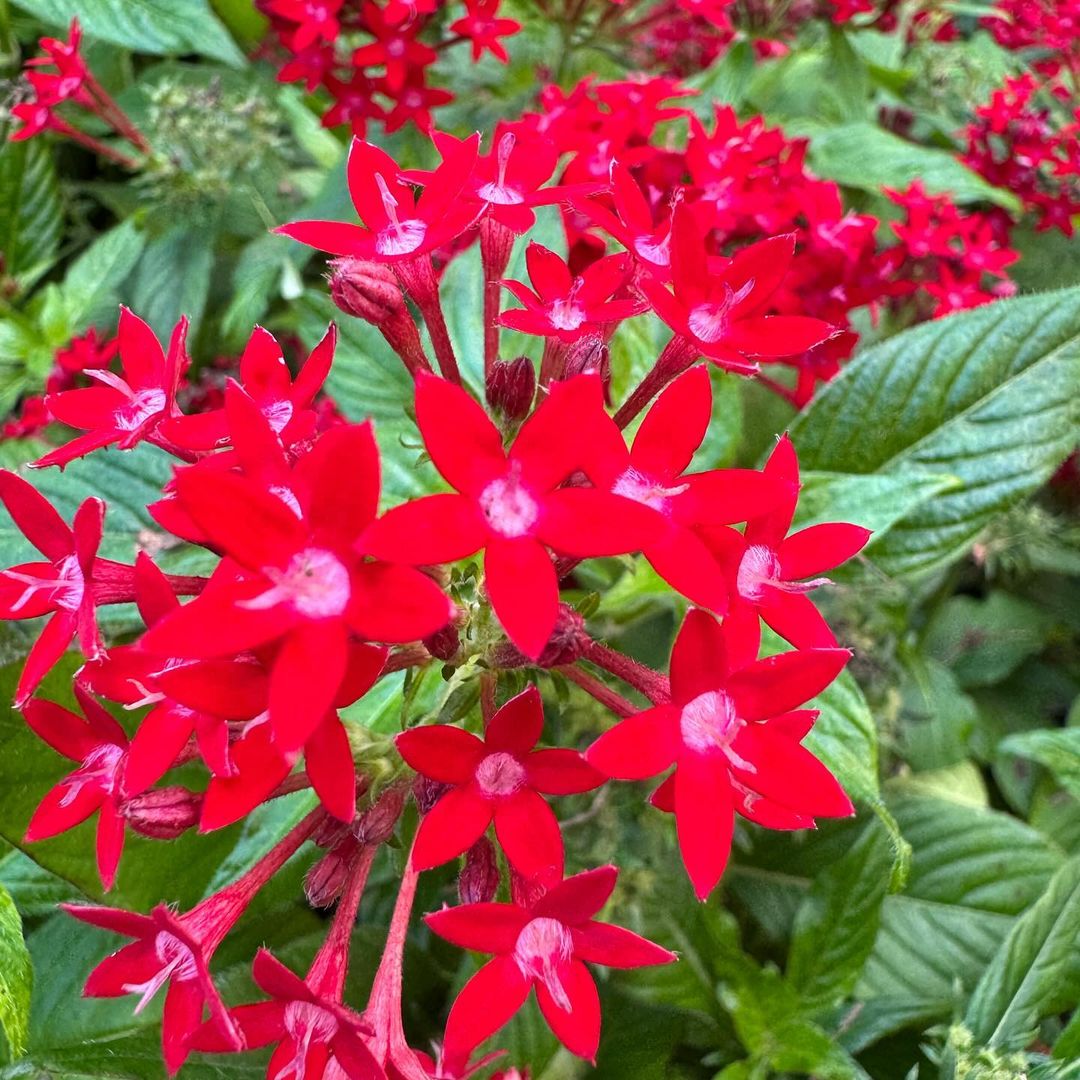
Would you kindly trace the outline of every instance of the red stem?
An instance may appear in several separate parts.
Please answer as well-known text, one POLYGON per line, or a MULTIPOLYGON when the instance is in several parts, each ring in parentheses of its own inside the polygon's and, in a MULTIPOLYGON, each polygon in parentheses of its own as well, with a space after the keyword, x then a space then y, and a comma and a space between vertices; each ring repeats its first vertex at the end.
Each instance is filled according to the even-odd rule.
POLYGON ((556 669, 566 678, 580 687, 615 714, 621 717, 628 717, 641 711, 628 700, 595 677, 574 665, 566 665, 556 669))
POLYGON ((670 683, 667 677, 626 655, 598 642, 594 641, 585 647, 584 658, 633 687, 655 704, 667 704, 670 700, 670 683))
POLYGON ((620 428, 625 428, 651 400, 675 378, 692 366, 698 355, 697 346, 677 333, 667 345, 653 367, 615 415, 615 420, 620 428))
POLYGON ((430 255, 422 255, 397 264, 393 267, 402 287, 417 305, 427 325, 441 373, 447 379, 460 385, 462 380, 441 304, 438 285, 430 255))

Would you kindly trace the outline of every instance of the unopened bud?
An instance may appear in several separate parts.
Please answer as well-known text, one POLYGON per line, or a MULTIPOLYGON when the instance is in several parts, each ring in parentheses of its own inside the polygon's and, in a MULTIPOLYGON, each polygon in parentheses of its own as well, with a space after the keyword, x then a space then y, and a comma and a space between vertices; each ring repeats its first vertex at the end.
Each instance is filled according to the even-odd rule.
POLYGON ((421 814, 427 814, 445 793, 450 789, 450 785, 422 776, 418 776, 414 784, 414 796, 421 814))
POLYGON ((375 804, 357 818, 352 827, 352 832, 358 841, 366 845, 377 845, 386 841, 392 834, 404 806, 406 791, 404 787, 394 786, 385 791, 375 804))
POLYGON ((460 636, 458 628, 453 622, 449 622, 442 628, 423 640, 423 644, 429 653, 437 659, 447 662, 454 660, 460 648, 460 636))
POLYGON ((335 305, 345 313, 378 326, 405 308, 404 298, 392 269, 387 265, 352 257, 344 257, 330 261, 332 272, 329 279, 330 294, 335 305))
POLYGON ((606 390, 610 383, 611 376, 610 351, 603 339, 596 335, 586 335, 571 345, 566 353, 563 370, 563 378, 567 379, 582 373, 598 373, 606 390))
POLYGON ((524 667, 554 668, 573 663, 583 656, 590 639, 585 629, 585 621, 581 614, 568 604, 560 602, 555 627, 539 658, 534 661, 508 642, 493 649, 490 658, 494 666, 501 669, 524 667))
POLYGON ((520 420, 525 418, 531 409, 536 387, 536 376, 532 361, 524 355, 509 361, 497 361, 488 373, 485 392, 488 404, 508 420, 520 420))
POLYGON ((325 908, 331 906, 340 895, 348 878, 348 874, 360 845, 351 834, 321 858, 309 869, 304 882, 305 893, 310 904, 316 908, 325 908))
POLYGON ((124 801, 120 808, 121 814, 136 832, 147 837, 164 840, 175 839, 198 824, 202 803, 202 795, 179 786, 171 786, 145 792, 124 801))
POLYGON ((465 862, 458 879, 458 892, 461 903, 465 904, 490 902, 494 897, 498 889, 500 875, 495 850, 491 842, 485 837, 481 837, 466 853, 465 862))

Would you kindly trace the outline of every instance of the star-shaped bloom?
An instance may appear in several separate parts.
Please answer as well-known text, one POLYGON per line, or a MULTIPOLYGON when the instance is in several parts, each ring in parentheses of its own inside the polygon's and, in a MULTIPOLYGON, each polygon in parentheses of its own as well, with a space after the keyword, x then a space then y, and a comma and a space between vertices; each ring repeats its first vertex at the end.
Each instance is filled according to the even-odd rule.
POLYGON ((466 0, 466 15, 449 25, 450 31, 470 40, 473 62, 479 61, 485 51, 489 51, 504 64, 509 62, 509 57, 504 46, 499 39, 517 34, 522 28, 521 24, 513 19, 498 16, 498 10, 501 0, 466 0))
POLYGON ((459 947, 495 955, 463 987, 449 1013, 443 1056, 447 1066, 463 1066, 477 1046, 507 1022, 520 1009, 534 988, 542 1014, 556 1036, 573 1054, 594 1061, 599 1042, 601 1021, 598 993, 586 962, 623 969, 672 963, 676 955, 626 929, 594 919, 613 891, 618 872, 612 865, 568 877, 527 904, 476 903, 442 910, 424 917, 430 930, 459 947))
POLYGON ((586 459, 585 441, 596 411, 604 408, 599 377, 587 374, 553 385, 547 398, 523 425, 508 452, 503 449, 502 435, 480 406, 462 387, 423 373, 416 380, 416 418, 433 464, 458 493, 427 496, 394 508, 376 521, 362 540, 363 550, 380 558, 394 558, 416 565, 452 562, 483 550, 486 588, 496 614, 511 640, 531 658, 538 658, 554 629, 558 610, 558 579, 547 548, 579 558, 627 553, 650 543, 662 525, 651 509, 609 492, 583 487, 559 487, 586 459))
POLYGON ((808 827, 816 817, 840 817, 854 813, 850 800, 829 770, 799 743, 817 714, 791 712, 826 688, 841 671, 851 654, 843 649, 802 650, 754 660, 757 650, 756 621, 728 620, 722 628, 710 614, 694 608, 687 616, 674 645, 670 668, 672 701, 630 716, 601 736, 586 753, 587 760, 612 779, 643 780, 675 766, 671 787, 661 794, 662 806, 673 802, 682 857, 698 898, 705 899, 721 878, 730 853, 735 811, 768 827, 808 827))
POLYGON ((702 534, 714 554, 726 568, 733 605, 755 610, 774 631, 797 648, 828 648, 836 645, 835 635, 807 594, 829 581, 821 575, 856 555, 870 539, 870 530, 848 523, 825 523, 811 526, 788 536, 797 503, 800 484, 798 459, 789 437, 783 435, 762 471, 779 485, 782 497, 771 511, 751 517, 743 534, 724 527, 703 529, 702 534))
POLYGON ((118 335, 123 377, 104 368, 86 369, 85 374, 104 385, 65 391, 47 396, 46 405, 55 420, 86 432, 36 461, 33 467, 62 466, 101 447, 114 444, 124 451, 153 436, 160 423, 179 412, 176 407, 177 384, 188 363, 184 348, 188 321, 183 317, 174 328, 168 350, 164 351, 150 327, 127 308, 121 307, 118 335))
POLYGON ((509 861, 524 878, 563 876, 563 847, 559 824, 543 795, 569 795, 591 790, 605 781, 603 776, 586 763, 579 752, 569 749, 535 750, 543 725, 543 707, 537 687, 531 686, 499 709, 492 717, 483 738, 451 726, 437 725, 414 728, 396 736, 396 746, 409 765, 422 775, 452 787, 422 820, 413 851, 413 863, 419 870, 429 869, 465 853, 494 821, 497 838, 509 861))
POLYGON ((472 201, 458 198, 475 164, 480 136, 474 134, 444 159, 417 200, 395 161, 382 149, 354 137, 349 154, 347 176, 350 197, 364 226, 332 221, 306 221, 290 223, 274 230, 310 246, 340 256, 353 256, 376 261, 395 262, 414 258, 447 244, 471 226, 480 211, 472 201))

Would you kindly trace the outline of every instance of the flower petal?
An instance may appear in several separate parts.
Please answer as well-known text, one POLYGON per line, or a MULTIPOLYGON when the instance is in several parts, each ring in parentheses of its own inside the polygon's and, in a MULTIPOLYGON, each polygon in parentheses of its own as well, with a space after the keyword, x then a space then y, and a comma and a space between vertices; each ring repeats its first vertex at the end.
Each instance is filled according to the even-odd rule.
POLYGON ((563 987, 569 1000, 570 1010, 564 1010, 555 1000, 542 982, 536 981, 537 1000, 543 1015, 556 1037, 574 1054, 594 1063, 599 1044, 601 1027, 601 1013, 598 993, 592 975, 580 960, 575 959, 570 962, 562 976, 563 987))
POLYGON ((872 535, 870 530, 854 525, 842 523, 829 523, 812 526, 795 533, 784 540, 777 551, 785 580, 796 580, 816 576, 830 570, 851 558, 864 547, 872 535))
POLYGON ((526 786, 514 796, 495 804, 494 820, 496 835, 508 861, 526 879, 558 880, 562 877, 564 862, 563 844, 558 821, 544 798, 526 786))
POLYGON ((454 605, 432 579, 414 568, 379 562, 367 562, 357 568, 353 575, 350 607, 346 616, 355 632, 368 640, 393 644, 420 640, 445 626, 454 615, 454 605))
POLYGON ((676 955, 643 937, 622 927, 596 921, 591 921, 572 930, 575 955, 582 961, 620 969, 627 969, 671 963, 677 959, 676 955))
POLYGON ((349 740, 344 726, 335 713, 328 713, 304 745, 305 770, 322 805, 336 818, 347 823, 352 821, 356 814, 356 777, 349 740))
POLYGON ((737 672, 728 681, 727 688, 735 702, 740 717, 745 720, 761 720, 797 708, 824 690, 841 672, 852 655, 847 649, 808 649, 784 653, 759 660, 737 672))
POLYGON ((275 741, 281 753, 288 755, 300 749, 315 730, 333 704, 345 673, 347 654, 345 625, 340 619, 326 619, 302 624, 293 629, 284 640, 273 663, 269 691, 269 711, 275 741))
POLYGON ((492 540, 487 546, 484 563, 486 586, 494 611, 508 636, 519 649, 532 659, 537 659, 547 644, 555 627, 558 611, 558 583, 554 567, 546 549, 530 537, 511 540, 492 540))
POLYGON ((74 537, 71 530, 51 504, 28 482, 13 472, 0 469, 0 499, 17 526, 36 549, 52 562, 58 562, 74 550, 74 537))
POLYGON ((459 948, 494 954, 507 954, 512 952, 521 931, 530 919, 528 912, 515 904, 495 903, 475 903, 446 908, 424 916, 424 922, 436 934, 459 948))
POLYGON ((530 984, 511 957, 501 955, 483 966, 465 985, 456 998, 448 1016, 444 1045, 444 1057, 447 1065, 453 1068, 464 1066, 477 1046, 508 1022, 524 1003, 530 990, 530 984))
POLYGON ((632 465, 642 473, 669 485, 688 467, 695 452, 704 438, 710 421, 712 408, 712 392, 708 369, 697 365, 671 383, 657 398, 645 416, 634 439, 631 455, 632 465))
POLYGON ((672 524, 666 529, 660 538, 647 546, 643 553, 658 574, 673 588, 695 604, 720 614, 727 610, 728 591, 723 568, 703 541, 690 529, 672 524))
POLYGON ((731 788, 726 771, 718 761, 690 753, 681 759, 675 774, 675 810, 680 851, 689 877, 699 900, 705 900, 721 878, 729 857, 734 825, 734 812, 731 788))
POLYGON ((444 783, 462 785, 470 781, 477 765, 485 753, 485 743, 474 735, 459 728, 445 724, 434 724, 406 730, 395 737, 396 747, 409 766, 426 777, 444 783))
POLYGON ((419 871, 427 870, 460 856, 484 833, 491 821, 494 806, 469 787, 456 787, 447 792, 424 817, 417 832, 412 854, 412 864, 419 871))
POLYGON ((663 518, 653 509, 628 498, 591 488, 562 488, 545 496, 536 529, 537 535, 559 553, 581 558, 612 556, 640 550, 657 540, 664 532, 663 518))
POLYGON ((610 864, 573 875, 556 885, 539 898, 533 906, 533 917, 551 916, 572 927, 581 925, 591 919, 604 907, 614 890, 618 875, 618 869, 610 864))
POLYGON ((366 554, 389 561, 418 565, 429 565, 456 561, 476 553, 484 544, 487 534, 486 524, 475 501, 467 497, 448 493, 422 497, 392 508, 371 524, 360 541, 360 549, 366 554))
POLYGON ((653 776, 672 765, 678 751, 678 728, 679 710, 676 706, 662 705, 635 714, 621 721, 598 738, 585 753, 587 762, 607 777, 623 780, 641 780, 653 776))
POLYGON ((534 789, 547 795, 566 795, 577 794, 592 790, 602 785, 607 779, 605 775, 587 761, 583 754, 573 749, 554 748, 534 751, 524 761, 529 785, 534 789))
POLYGON ((539 740, 544 722, 543 706, 538 688, 531 684, 522 692, 509 700, 492 716, 485 733, 485 741, 488 751, 505 751, 520 757, 527 755, 539 740))

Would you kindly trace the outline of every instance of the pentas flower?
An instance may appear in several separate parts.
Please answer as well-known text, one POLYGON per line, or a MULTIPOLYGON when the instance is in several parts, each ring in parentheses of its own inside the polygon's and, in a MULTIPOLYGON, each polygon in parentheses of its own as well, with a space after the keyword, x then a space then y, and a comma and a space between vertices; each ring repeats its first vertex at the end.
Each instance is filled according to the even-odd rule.
POLYGON ((426 80, 425 69, 412 69, 404 84, 398 91, 391 93, 382 80, 376 81, 376 87, 392 99, 392 106, 385 114, 385 129, 388 134, 395 132, 410 122, 423 133, 430 134, 433 128, 432 109, 448 104, 454 100, 454 94, 444 88, 430 85, 426 80))
POLYGON ((543 707, 538 689, 532 685, 493 714, 482 739, 458 728, 442 725, 414 728, 395 737, 396 747, 410 766, 429 779, 452 786, 421 822, 413 851, 414 866, 424 871, 465 853, 494 822, 496 835, 511 865, 525 877, 562 878, 563 846, 558 822, 543 795, 568 795, 589 791, 604 782, 604 777, 587 764, 577 751, 566 749, 535 750, 543 725, 543 707))
POLYGON ((89 369, 106 368, 116 356, 119 349, 119 339, 114 337, 103 341, 96 328, 92 327, 82 335, 73 337, 69 343, 54 354, 54 363, 62 370, 73 373, 83 373, 89 369))
POLYGON ((803 352, 828 339, 835 329, 824 321, 803 316, 772 316, 763 314, 792 262, 795 250, 794 235, 776 237, 747 246, 728 260, 716 261, 707 255, 700 226, 692 211, 684 205, 676 208, 672 230, 672 292, 659 282, 643 275, 637 282, 659 317, 695 351, 722 367, 747 374, 757 370, 756 358, 774 358, 803 352))
POLYGON ((26 62, 28 67, 55 65, 60 76, 67 84, 62 93, 62 97, 72 97, 87 79, 89 72, 86 62, 81 54, 82 34, 80 23, 77 18, 72 18, 69 28, 69 36, 67 41, 54 38, 39 38, 39 46, 46 56, 30 58, 26 62))
POLYGON ((728 605, 725 569, 697 532, 704 526, 730 523, 755 518, 777 506, 786 493, 779 482, 767 473, 744 469, 713 470, 683 475, 707 432, 712 416, 712 389, 707 368, 699 365, 678 378, 658 397, 639 427, 630 450, 626 446, 623 435, 606 413, 597 413, 585 470, 596 487, 633 500, 655 511, 665 525, 656 538, 642 550, 647 560, 673 588, 696 603, 722 614, 728 605))
POLYGON ((799 828, 809 826, 815 817, 839 817, 854 813, 851 803, 829 770, 800 744, 814 717, 790 712, 828 687, 851 657, 846 649, 799 650, 756 661, 757 635, 744 620, 728 618, 723 626, 701 609, 691 609, 675 642, 670 663, 671 701, 626 718, 599 738, 586 753, 587 760, 612 779, 643 780, 675 766, 671 787, 660 796, 662 805, 673 799, 681 854, 697 896, 704 900, 720 880, 728 860, 736 811, 766 827, 799 828))
POLYGON ((501 0, 466 0, 466 15, 450 24, 450 31, 469 39, 471 43, 472 60, 477 63, 487 50, 504 64, 509 63, 509 55, 499 39, 512 36, 521 31, 522 27, 516 20, 497 16, 501 0))
POLYGON ((378 452, 370 424, 337 427, 323 435, 295 468, 293 486, 284 499, 244 476, 196 469, 183 470, 176 478, 178 499, 216 549, 227 555, 200 596, 150 628, 143 640, 145 649, 190 660, 223 657, 261 646, 277 645, 270 676, 269 713, 275 739, 283 752, 295 751, 307 741, 334 702, 348 670, 350 635, 374 641, 401 642, 420 639, 445 625, 453 607, 432 580, 413 568, 361 560, 352 548, 375 515, 379 492, 378 452))
POLYGON ((399 166, 383 149, 354 138, 349 154, 347 175, 350 194, 363 226, 331 221, 300 221, 279 227, 275 231, 313 247, 338 255, 390 262, 412 259, 447 244, 473 224, 479 212, 472 202, 458 198, 475 164, 480 135, 474 135, 448 154, 434 172, 418 201, 403 178, 399 166))
POLYGON ((122 377, 102 368, 85 369, 85 374, 104 385, 72 390, 47 396, 46 403, 52 417, 60 422, 87 432, 37 460, 33 467, 62 466, 94 450, 114 444, 122 450, 130 449, 145 439, 154 439, 156 430, 163 421, 177 414, 176 397, 178 382, 189 362, 184 349, 188 321, 183 317, 174 328, 168 350, 164 351, 150 327, 125 307, 121 307, 118 333, 119 349, 123 370, 122 377))
POLYGON ((220 997, 209 970, 211 958, 255 896, 300 847, 324 819, 321 809, 308 815, 242 877, 182 915, 162 904, 147 915, 93 905, 61 904, 62 909, 83 923, 136 939, 105 958, 89 976, 83 992, 86 997, 117 997, 132 994, 140 996, 135 1011, 140 1013, 164 985, 168 985, 162 1019, 162 1052, 170 1076, 176 1073, 189 1055, 192 1038, 202 1025, 205 1010, 232 1050, 243 1048, 243 1036, 220 997))
POLYGON ((459 387, 422 372, 416 380, 416 417, 433 464, 458 493, 428 496, 392 509, 376 521, 363 538, 362 549, 378 558, 393 558, 419 565, 452 562, 483 550, 486 589, 495 613, 509 637, 526 655, 537 659, 550 638, 558 611, 558 579, 547 548, 575 557, 611 555, 637 550, 652 540, 660 526, 653 511, 619 495, 588 488, 559 488, 563 481, 582 465, 582 451, 572 433, 588 430, 596 411, 604 409, 599 376, 582 375, 552 387, 550 393, 522 427, 509 451, 504 451, 500 432, 475 400, 459 387))
POLYGON ((298 51, 308 48, 320 41, 333 42, 340 32, 339 14, 345 0, 269 0, 266 10, 268 15, 276 16, 297 24, 291 38, 292 47, 298 51))
POLYGON ((98 813, 96 850, 98 871, 104 890, 112 889, 124 844, 125 822, 120 808, 126 797, 138 791, 127 789, 124 773, 129 740, 120 724, 76 682, 72 688, 84 715, 80 716, 53 702, 37 699, 26 702, 22 711, 27 724, 39 737, 60 754, 79 763, 79 767, 59 781, 45 796, 35 811, 27 827, 25 841, 34 842, 53 837, 72 828, 98 813))
POLYGON ((743 534, 724 527, 703 529, 703 538, 728 571, 732 605, 755 610, 774 631, 797 648, 829 648, 837 645, 834 634, 807 594, 829 581, 820 575, 853 557, 868 543, 870 531, 854 524, 834 523, 814 525, 788 536, 798 499, 800 485, 798 459, 788 435, 782 436, 765 466, 763 473, 774 481, 783 495, 773 510, 750 519, 743 534))
POLYGON ((534 292, 515 280, 502 281, 503 285, 525 308, 504 311, 500 317, 501 325, 524 333, 554 338, 569 344, 588 334, 595 334, 608 324, 621 321, 640 313, 644 306, 635 298, 612 299, 627 281, 632 264, 628 256, 621 254, 600 258, 576 277, 557 254, 535 242, 526 249, 526 265, 534 292))
POLYGON ((619 871, 612 865, 571 876, 543 892, 530 903, 479 903, 450 908, 425 916, 425 922, 433 932, 459 947, 495 955, 464 986, 451 1008, 446 1028, 444 1058, 448 1065, 464 1064, 477 1046, 506 1023, 520 1009, 533 989, 543 1016, 559 1040, 575 1055, 594 1061, 599 1042, 601 1022, 599 997, 587 962, 621 969, 672 963, 676 955, 628 930, 594 919, 612 893, 619 871))
POLYGON ((362 11, 365 28, 375 40, 356 49, 352 55, 352 64, 358 68, 383 67, 386 89, 392 93, 400 92, 412 70, 425 68, 437 59, 437 52, 416 38, 423 24, 389 23, 380 7, 370 2, 364 4, 362 11))

